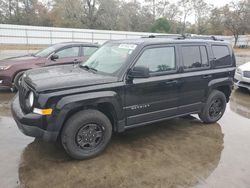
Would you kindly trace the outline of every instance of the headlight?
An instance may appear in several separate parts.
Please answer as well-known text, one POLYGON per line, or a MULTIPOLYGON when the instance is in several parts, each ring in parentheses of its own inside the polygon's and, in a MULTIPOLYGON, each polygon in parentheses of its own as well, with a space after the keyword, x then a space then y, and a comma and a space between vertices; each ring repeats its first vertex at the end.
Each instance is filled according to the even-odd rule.
POLYGON ((0 66, 0 70, 7 70, 12 66, 0 66))
POLYGON ((239 68, 237 68, 236 71, 238 74, 242 74, 242 70, 239 68))
POLYGON ((28 101, 29 107, 33 107, 34 101, 34 93, 31 91, 28 96, 28 101))

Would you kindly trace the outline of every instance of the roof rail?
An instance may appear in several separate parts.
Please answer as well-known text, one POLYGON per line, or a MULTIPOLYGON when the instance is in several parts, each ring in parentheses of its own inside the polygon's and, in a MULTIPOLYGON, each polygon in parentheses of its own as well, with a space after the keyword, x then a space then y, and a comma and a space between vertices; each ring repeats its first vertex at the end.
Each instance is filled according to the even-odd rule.
POLYGON ((209 40, 220 41, 224 41, 223 39, 219 39, 214 36, 200 36, 196 35, 186 34, 180 35, 182 34, 178 34, 174 35, 154 35, 144 36, 140 38, 170 38, 179 40, 190 39, 198 39, 209 40))
POLYGON ((174 38, 174 39, 183 36, 178 34, 175 35, 174 34, 172 35, 166 35, 168 34, 164 35, 165 34, 159 35, 152 35, 154 34, 147 36, 143 36, 140 38, 174 38))
POLYGON ((189 36, 183 35, 183 39, 199 39, 208 40, 221 41, 225 41, 223 39, 219 39, 214 36, 199 36, 195 35, 191 36, 193 35, 189 36))

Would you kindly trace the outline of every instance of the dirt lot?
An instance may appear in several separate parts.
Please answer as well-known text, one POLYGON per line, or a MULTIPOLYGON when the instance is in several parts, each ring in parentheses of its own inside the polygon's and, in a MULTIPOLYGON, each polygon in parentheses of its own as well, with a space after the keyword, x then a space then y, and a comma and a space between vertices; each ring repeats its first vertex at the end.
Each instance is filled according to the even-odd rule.
POLYGON ((247 62, 250 62, 250 49, 234 49, 236 57, 237 65, 240 65, 247 62))

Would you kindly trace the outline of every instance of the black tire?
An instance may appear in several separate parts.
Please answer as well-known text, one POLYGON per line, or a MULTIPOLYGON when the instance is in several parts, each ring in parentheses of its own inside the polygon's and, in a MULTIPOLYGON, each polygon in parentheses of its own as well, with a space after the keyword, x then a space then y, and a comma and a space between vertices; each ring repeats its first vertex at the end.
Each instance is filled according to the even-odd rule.
POLYGON ((198 114, 200 119, 205 123, 209 124, 210 123, 214 123, 218 121, 223 115, 225 111, 227 102, 225 94, 217 90, 213 90, 215 91, 212 91, 208 98, 206 103, 201 112, 201 113, 198 114))
POLYGON ((81 111, 73 115, 66 123, 62 131, 61 138, 62 144, 67 153, 73 158, 78 160, 90 158, 95 156, 101 153, 105 149, 109 142, 111 138, 112 132, 112 126, 110 121, 101 111, 89 109, 91 110, 87 110, 81 111), (97 136, 101 135, 101 137, 97 136), (98 144, 96 143, 98 140, 98 144))
POLYGON ((15 76, 14 80, 14 84, 13 88, 15 91, 19 89, 21 79, 24 73, 25 72, 20 72, 15 76))

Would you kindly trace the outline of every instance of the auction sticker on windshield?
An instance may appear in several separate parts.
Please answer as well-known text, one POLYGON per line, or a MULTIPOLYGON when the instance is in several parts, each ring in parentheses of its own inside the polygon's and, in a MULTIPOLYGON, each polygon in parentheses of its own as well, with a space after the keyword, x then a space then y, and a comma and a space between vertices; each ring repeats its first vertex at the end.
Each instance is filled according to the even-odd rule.
POLYGON ((121 44, 120 43, 119 48, 125 49, 134 50, 137 46, 138 45, 132 44, 121 44))

